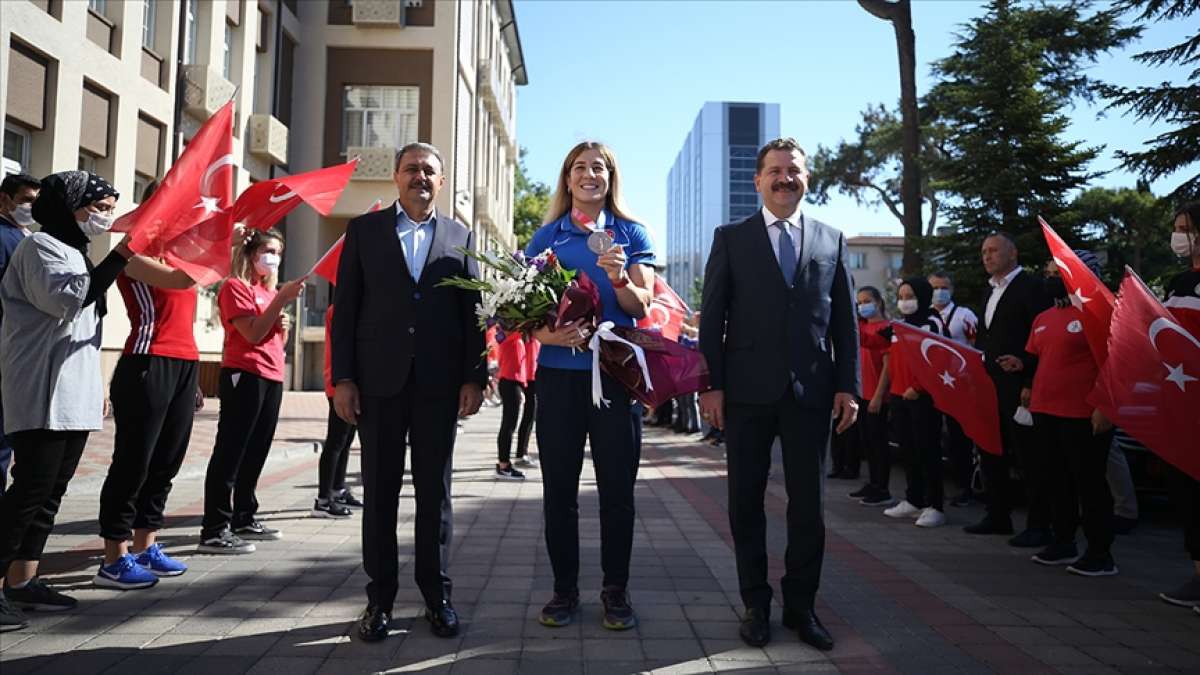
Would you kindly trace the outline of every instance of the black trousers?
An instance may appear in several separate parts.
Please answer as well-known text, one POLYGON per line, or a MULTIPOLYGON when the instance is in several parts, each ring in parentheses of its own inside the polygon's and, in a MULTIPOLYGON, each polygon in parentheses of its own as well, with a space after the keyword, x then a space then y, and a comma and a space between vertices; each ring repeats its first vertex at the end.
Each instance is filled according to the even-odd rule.
POLYGON ((1185 538, 1185 546, 1190 556, 1193 561, 1200 562, 1200 482, 1192 478, 1187 474, 1172 466, 1167 466, 1167 481, 1171 502, 1176 505, 1177 512, 1183 525, 1185 538))
POLYGON ((221 368, 219 385, 220 409, 215 446, 208 464, 205 480, 205 501, 202 525, 202 539, 217 536, 225 529, 240 527, 253 521, 259 506, 255 493, 257 483, 267 458, 275 432, 282 400, 283 384, 241 370, 221 368))
POLYGON ((673 424, 673 430, 679 433, 696 433, 700 431, 700 423, 698 403, 698 396, 695 392, 675 399, 675 418, 673 424))
POLYGON ((844 474, 851 478, 857 478, 859 474, 861 465, 861 455, 859 442, 861 435, 856 423, 856 426, 842 434, 834 434, 830 440, 831 473, 844 474))
POLYGON ((953 480, 960 490, 965 492, 971 490, 971 481, 974 468, 974 443, 967 437, 960 424, 953 418, 945 415, 946 430, 945 447, 945 455, 949 459, 953 474, 953 480))
POLYGON ((1047 529, 1051 527, 1050 495, 1043 489, 1044 479, 1038 475, 1042 469, 1042 459, 1034 449, 1036 442, 1031 437, 1031 429, 1018 425, 1012 418, 1019 404, 1022 378, 1019 374, 992 375, 997 392, 999 420, 1004 454, 999 456, 986 452, 980 452, 981 467, 988 495, 987 516, 993 520, 1010 521, 1015 489, 1010 474, 1015 465, 1021 472, 1029 508, 1026 527, 1047 529))
POLYGON ((68 485, 75 472, 89 436, 88 431, 57 431, 41 429, 14 432, 6 436, 13 448, 15 460, 12 473, 12 481, 0 504, 0 576, 4 576, 10 563, 14 560, 36 561, 40 559, 68 485))
POLYGON ((537 435, 543 482, 543 500, 546 542, 555 578, 554 591, 565 594, 577 591, 579 569, 578 492, 586 442, 590 444, 599 500, 603 586, 625 588, 628 583, 635 517, 634 490, 641 454, 642 407, 614 380, 602 374, 603 395, 611 402, 607 407, 595 407, 591 401, 591 371, 542 368, 538 370, 538 406, 537 435))
POLYGON ((187 450, 194 419, 198 362, 158 356, 123 354, 116 365, 110 387, 110 398, 115 425, 113 457, 100 496, 99 523, 101 538, 123 542, 131 537, 133 529, 159 530, 163 527, 166 502, 187 450))
POLYGON ((733 535, 741 596, 747 607, 769 608, 773 592, 768 582, 768 563, 764 498, 771 462, 771 449, 776 436, 781 440, 785 484, 788 497, 785 572, 781 585, 785 607, 803 612, 813 607, 820 579, 825 543, 822 496, 822 461, 831 430, 831 409, 804 408, 789 395, 770 405, 727 403, 725 412, 730 525, 733 535))
POLYGON ((500 463, 508 463, 511 458, 511 447, 514 430, 518 435, 517 458, 526 457, 537 408, 534 382, 524 386, 512 380, 502 379, 497 384, 503 407, 501 422, 497 440, 498 450, 498 459, 500 463))
POLYGON ((898 396, 892 396, 891 404, 898 441, 906 460, 906 501, 919 508, 931 507, 940 511, 944 509, 944 484, 940 435, 943 414, 937 411, 930 396, 923 393, 915 400, 910 401, 898 396))
POLYGON ((1053 529, 1058 543, 1073 543, 1081 521, 1090 553, 1099 555, 1108 554, 1114 539, 1113 518, 1113 501, 1106 477, 1108 455, 1113 433, 1093 434, 1090 419, 1065 418, 1041 413, 1034 413, 1034 429, 1040 444, 1039 452, 1045 457, 1043 481, 1053 496, 1052 503, 1053 529))
POLYGON ((885 492, 889 491, 891 464, 891 455, 888 431, 888 418, 890 406, 885 402, 878 413, 869 412, 869 401, 860 400, 860 416, 856 425, 859 435, 859 442, 868 463, 869 481, 872 486, 885 492))
POLYGON ((328 402, 329 406, 326 435, 319 461, 319 474, 318 497, 325 500, 331 500, 345 488, 345 479, 351 447, 357 427, 346 422, 337 415, 334 408, 333 399, 329 397, 328 402))
POLYGON ((424 397, 416 393, 416 373, 411 371, 408 383, 399 395, 391 397, 364 396, 359 421, 364 499, 362 529, 364 569, 370 580, 366 586, 369 604, 391 611, 397 591, 399 569, 397 531, 399 496, 405 471, 407 448, 411 447, 411 473, 416 505, 414 523, 415 536, 414 579, 428 607, 436 607, 450 599, 452 583, 447 571, 452 537, 451 477, 458 408, 457 396, 424 397))

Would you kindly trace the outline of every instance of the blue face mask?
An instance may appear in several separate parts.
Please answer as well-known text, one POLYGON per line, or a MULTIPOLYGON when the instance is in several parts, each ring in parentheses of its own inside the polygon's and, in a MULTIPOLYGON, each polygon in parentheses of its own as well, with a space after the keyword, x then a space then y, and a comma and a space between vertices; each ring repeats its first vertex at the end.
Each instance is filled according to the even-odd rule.
POLYGON ((934 305, 941 306, 947 305, 951 302, 952 292, 949 288, 937 288, 933 290, 932 301, 934 305))
POLYGON ((865 319, 873 318, 877 313, 877 308, 875 303, 858 304, 858 312, 859 316, 865 319))

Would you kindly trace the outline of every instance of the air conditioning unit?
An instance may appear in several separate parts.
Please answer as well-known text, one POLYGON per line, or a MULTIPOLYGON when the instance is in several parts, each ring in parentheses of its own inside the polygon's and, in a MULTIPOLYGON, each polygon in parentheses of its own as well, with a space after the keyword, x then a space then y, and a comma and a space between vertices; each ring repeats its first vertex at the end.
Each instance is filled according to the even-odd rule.
POLYGON ((397 28, 404 26, 404 12, 406 4, 403 0, 352 0, 352 22, 355 26, 397 28))

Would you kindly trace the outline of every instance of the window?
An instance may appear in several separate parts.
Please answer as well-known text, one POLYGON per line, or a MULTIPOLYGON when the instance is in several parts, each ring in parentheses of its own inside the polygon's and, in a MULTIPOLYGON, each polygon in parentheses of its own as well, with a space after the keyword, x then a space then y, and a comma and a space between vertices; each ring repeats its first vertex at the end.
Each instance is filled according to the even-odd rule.
POLYGON ((156 0, 143 0, 142 41, 143 48, 154 50, 156 33, 156 9, 157 5, 156 0))
POLYGON ((186 39, 185 64, 195 64, 197 52, 198 26, 197 8, 196 4, 199 0, 187 0, 186 9, 186 29, 187 35, 186 39))
POLYGON ((134 192, 132 202, 139 205, 143 200, 143 196, 151 180, 140 174, 135 173, 134 182, 134 192))
POLYGON ((93 155, 89 153, 81 151, 78 157, 78 170, 83 171, 87 171, 93 173, 99 173, 97 169, 97 158, 93 155))
POLYGON ((89 0, 88 5, 89 9, 94 12, 101 15, 106 15, 107 0, 89 0))
POLYGON ((4 131, 3 148, 4 172, 27 172, 29 166, 32 138, 30 132, 21 127, 11 124, 5 124, 4 131))
POLYGON ((345 86, 343 100, 343 129, 341 153, 351 146, 398 148, 417 139, 419 87, 383 86, 345 86))
POLYGON ((867 257, 865 252, 849 252, 849 264, 851 269, 867 269, 867 257))
POLYGON ((903 253, 895 252, 890 255, 890 264, 892 270, 900 270, 903 266, 903 253))
POLYGON ((227 80, 231 80, 232 67, 233 63, 233 26, 226 21, 224 28, 223 51, 223 77, 227 80))

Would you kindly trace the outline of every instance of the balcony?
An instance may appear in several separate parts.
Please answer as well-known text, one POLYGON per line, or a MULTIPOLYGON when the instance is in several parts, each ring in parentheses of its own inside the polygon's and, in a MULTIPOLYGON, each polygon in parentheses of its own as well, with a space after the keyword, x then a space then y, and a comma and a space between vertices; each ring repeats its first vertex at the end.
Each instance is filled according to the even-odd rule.
POLYGON ((351 18, 352 22, 355 26, 362 27, 399 28, 404 26, 404 11, 406 3, 395 0, 353 0, 351 18))
POLYGON ((391 181, 394 173, 393 165, 395 158, 395 150, 385 147, 373 147, 351 146, 347 148, 346 157, 350 159, 359 156, 360 160, 352 176, 352 180, 379 181, 391 181))
POLYGON ((249 119, 248 132, 249 150, 252 155, 269 163, 280 165, 286 165, 288 152, 288 127, 272 115, 266 114, 252 114, 249 119))
POLYGON ((511 119, 508 106, 503 94, 504 90, 495 71, 495 66, 490 59, 480 59, 477 66, 477 90, 489 112, 498 136, 512 155, 516 156, 515 135, 511 127, 511 119))
POLYGON ((232 98, 236 90, 235 86, 223 77, 219 71, 207 65, 186 65, 183 70, 184 80, 184 108, 187 113, 201 121, 207 120, 232 98))

